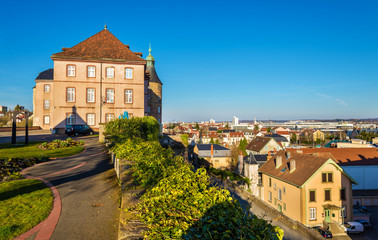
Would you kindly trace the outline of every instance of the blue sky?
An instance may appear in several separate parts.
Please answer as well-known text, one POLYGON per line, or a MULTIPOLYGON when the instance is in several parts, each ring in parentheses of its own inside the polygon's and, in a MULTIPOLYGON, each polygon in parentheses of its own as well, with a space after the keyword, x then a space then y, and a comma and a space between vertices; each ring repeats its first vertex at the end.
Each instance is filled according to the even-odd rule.
POLYGON ((113 34, 134 51, 143 53, 147 56, 148 45, 151 41, 157 70, 163 84, 163 121, 199 121, 213 118, 217 120, 231 120, 234 115, 242 119, 290 119, 368 118, 378 117, 378 1, 319 0, 309 1, 298 0, 268 1, 161 1, 7 1, 3 3, 0 18, 2 25, 0 32, 0 104, 12 107, 18 103, 32 109, 32 88, 35 84, 34 80, 38 73, 53 66, 50 56, 65 47, 71 47, 102 30, 105 22, 113 34))

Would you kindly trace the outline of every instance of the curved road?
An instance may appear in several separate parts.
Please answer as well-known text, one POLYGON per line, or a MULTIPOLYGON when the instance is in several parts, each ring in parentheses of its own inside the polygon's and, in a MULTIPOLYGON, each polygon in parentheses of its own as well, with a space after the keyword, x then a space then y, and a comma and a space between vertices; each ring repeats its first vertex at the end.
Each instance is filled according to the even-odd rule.
MULTIPOLYGON (((49 182, 58 189, 62 205, 60 217, 51 238, 56 240, 65 239, 73 240, 77 239, 108 240, 117 239, 118 234, 119 214, 119 188, 116 177, 108 156, 105 152, 103 146, 97 142, 99 137, 82 137, 77 140, 83 140, 87 143, 85 152, 71 157, 54 160, 28 169, 24 172, 29 176, 34 177, 41 177, 49 182)), ((27 239, 35 239, 35 234, 27 239)))

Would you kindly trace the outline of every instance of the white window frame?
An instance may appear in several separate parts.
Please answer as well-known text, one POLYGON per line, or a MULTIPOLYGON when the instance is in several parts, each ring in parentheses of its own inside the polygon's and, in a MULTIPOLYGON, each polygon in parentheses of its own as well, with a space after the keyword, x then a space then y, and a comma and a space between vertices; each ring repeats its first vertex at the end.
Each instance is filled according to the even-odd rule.
POLYGON ((114 114, 106 114, 106 123, 110 122, 110 121, 114 120, 114 116, 115 118, 114 114))
POLYGON ((107 67, 106 70, 106 78, 114 78, 115 76, 115 68, 113 67, 107 67), (112 71, 109 70, 112 69, 112 71))
POLYGON ((282 190, 279 188, 278 187, 277 198, 279 201, 282 201, 282 190))
POLYGON ((44 109, 46 110, 50 109, 50 100, 44 100, 44 109))
POLYGON ((67 125, 71 125, 75 124, 75 113, 67 113, 66 116, 66 123, 67 125))
POLYGON ((115 90, 113 89, 106 89, 106 103, 114 103, 114 96, 115 90))
POLYGON ((49 93, 51 90, 51 86, 49 84, 45 84, 44 87, 44 91, 45 93, 49 93))
POLYGON ((316 220, 316 208, 309 208, 309 214, 310 220, 316 220))
POLYGON ((45 125, 49 125, 50 123, 50 116, 48 115, 44 115, 44 119, 43 120, 45 125))
POLYGON ((94 103, 95 101, 95 88, 87 88, 87 102, 90 103, 94 103))
POLYGON ((133 79, 133 68, 125 68, 125 78, 128 79, 133 79))
POLYGON ((125 103, 133 103, 133 90, 131 89, 125 89, 125 103))
POLYGON ((94 66, 87 66, 87 77, 91 77, 92 78, 96 77, 96 67, 94 66))
POLYGON ((66 95, 67 93, 66 99, 67 97, 66 101, 69 102, 75 102, 75 88, 73 87, 69 87, 68 89, 67 87, 67 91, 66 95))
POLYGON ((74 65, 67 65, 67 76, 70 77, 75 77, 76 75, 76 66, 74 65))
POLYGON ((87 125, 91 126, 95 125, 95 113, 88 113, 87 116, 87 125))

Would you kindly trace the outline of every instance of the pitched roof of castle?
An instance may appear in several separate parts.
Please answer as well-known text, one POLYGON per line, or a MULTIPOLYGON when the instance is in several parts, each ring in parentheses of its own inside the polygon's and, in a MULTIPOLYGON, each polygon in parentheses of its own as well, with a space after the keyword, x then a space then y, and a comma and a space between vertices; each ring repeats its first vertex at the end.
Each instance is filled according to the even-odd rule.
POLYGON ((103 30, 85 40, 70 48, 62 48, 63 51, 52 55, 52 58, 67 58, 84 59, 105 60, 128 61, 141 62, 145 63, 145 60, 138 55, 142 54, 133 52, 129 49, 129 46, 124 44, 118 39, 107 29, 103 29, 103 30))

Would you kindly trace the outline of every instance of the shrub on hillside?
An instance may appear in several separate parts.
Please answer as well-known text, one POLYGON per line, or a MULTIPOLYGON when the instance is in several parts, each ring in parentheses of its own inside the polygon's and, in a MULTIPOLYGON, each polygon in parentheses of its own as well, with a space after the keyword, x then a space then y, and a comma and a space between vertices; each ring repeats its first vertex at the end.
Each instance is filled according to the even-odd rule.
POLYGON ((117 119, 110 122, 106 124, 105 129, 105 135, 106 139, 113 143, 121 143, 129 139, 141 139, 147 141, 157 141, 159 136, 160 130, 160 125, 154 117, 148 116, 146 117, 133 117, 129 119, 117 119))

